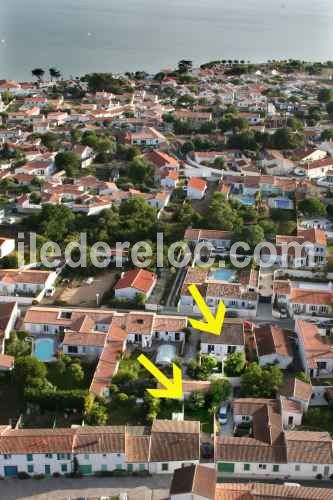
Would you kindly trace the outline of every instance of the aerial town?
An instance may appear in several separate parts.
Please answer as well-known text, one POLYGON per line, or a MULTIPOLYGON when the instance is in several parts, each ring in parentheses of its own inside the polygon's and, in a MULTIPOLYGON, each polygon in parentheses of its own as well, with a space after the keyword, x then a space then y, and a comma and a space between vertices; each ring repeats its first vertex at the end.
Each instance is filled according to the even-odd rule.
POLYGON ((173 500, 276 499, 333 499, 333 63, 306 63, 294 60, 253 65, 244 61, 212 61, 197 68, 190 60, 181 60, 175 68, 164 69, 154 75, 139 71, 125 74, 95 73, 65 81, 57 68, 34 68, 30 82, 0 80, 0 478, 3 482, 35 479, 95 477, 96 485, 102 478, 150 481, 157 475, 166 477, 168 498, 173 500), (202 323, 221 318, 217 332, 211 333, 202 323))

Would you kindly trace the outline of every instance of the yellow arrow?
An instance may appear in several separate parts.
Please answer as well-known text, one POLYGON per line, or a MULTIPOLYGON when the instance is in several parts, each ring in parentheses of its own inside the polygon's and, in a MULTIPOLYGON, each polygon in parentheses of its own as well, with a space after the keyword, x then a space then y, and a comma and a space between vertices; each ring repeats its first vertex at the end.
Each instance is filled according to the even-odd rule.
POLYGON ((196 285, 191 284, 188 289, 197 305, 206 322, 201 321, 190 318, 188 318, 193 328, 201 331, 219 336, 221 333, 222 328, 226 311, 226 308, 223 301, 220 301, 217 310, 216 316, 213 315, 210 309, 207 305, 204 299, 200 293, 196 285))
POLYGON ((166 389, 146 389, 153 397, 159 398, 182 399, 183 397, 182 372, 180 368, 173 362, 173 379, 171 380, 166 377, 145 355, 141 354, 137 359, 166 389))

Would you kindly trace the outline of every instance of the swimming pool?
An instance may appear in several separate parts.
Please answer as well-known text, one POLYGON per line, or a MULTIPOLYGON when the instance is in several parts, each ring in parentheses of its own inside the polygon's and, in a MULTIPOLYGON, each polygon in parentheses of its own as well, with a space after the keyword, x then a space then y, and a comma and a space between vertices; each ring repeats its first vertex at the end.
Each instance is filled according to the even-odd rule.
POLYGON ((53 359, 54 355, 54 341, 51 339, 39 339, 35 341, 34 346, 34 354, 40 361, 45 362, 49 362, 53 359))
POLYGON ((235 271, 227 269, 215 269, 217 270, 213 270, 209 278, 217 281, 231 282, 235 280, 236 275, 235 271))
POLYGON ((251 206, 255 205, 255 199, 250 197, 241 197, 239 200, 242 205, 247 206, 251 206))

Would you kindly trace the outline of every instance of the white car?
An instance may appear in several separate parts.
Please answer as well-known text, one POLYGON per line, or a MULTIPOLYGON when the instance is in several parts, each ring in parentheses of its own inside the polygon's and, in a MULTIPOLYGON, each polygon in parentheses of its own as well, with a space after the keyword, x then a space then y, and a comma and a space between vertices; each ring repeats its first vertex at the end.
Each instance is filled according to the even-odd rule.
POLYGON ((228 414, 230 406, 228 402, 226 402, 220 407, 219 411, 219 415, 218 416, 220 425, 221 424, 226 424, 228 420, 228 414))

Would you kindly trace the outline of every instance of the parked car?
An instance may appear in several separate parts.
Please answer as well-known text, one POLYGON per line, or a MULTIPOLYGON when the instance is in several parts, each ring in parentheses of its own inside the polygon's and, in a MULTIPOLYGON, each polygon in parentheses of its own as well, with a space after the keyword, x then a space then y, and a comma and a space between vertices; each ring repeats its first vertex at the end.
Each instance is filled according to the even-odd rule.
POLYGON ((219 412, 219 423, 222 424, 226 424, 228 420, 228 413, 230 408, 230 404, 227 402, 226 402, 220 407, 219 412))

